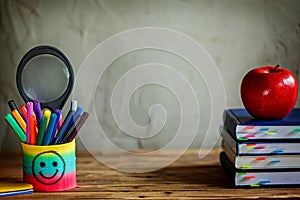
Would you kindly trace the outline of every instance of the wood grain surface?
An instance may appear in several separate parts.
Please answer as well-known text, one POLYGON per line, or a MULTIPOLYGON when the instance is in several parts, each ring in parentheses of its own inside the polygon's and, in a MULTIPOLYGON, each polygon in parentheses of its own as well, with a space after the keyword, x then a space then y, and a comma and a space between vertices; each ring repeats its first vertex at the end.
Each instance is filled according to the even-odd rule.
MULTIPOLYGON (((16 196, 10 197, 10 199, 281 199, 300 199, 300 188, 254 188, 248 189, 234 188, 229 178, 222 169, 219 164, 218 157, 220 150, 215 148, 205 159, 199 159, 198 154, 198 150, 188 150, 176 161, 172 164, 162 169, 153 172, 143 173, 128 173, 115 170, 104 165, 97 160, 87 152, 77 152, 77 179, 78 187, 64 192, 34 192, 33 194, 16 196)), ((20 153, 6 153, 0 152, 0 179, 5 180, 15 179, 22 180, 22 162, 20 153)), ((158 163, 167 156, 176 154, 177 150, 165 150, 155 158, 158 163)), ((124 159, 122 155, 112 151, 104 153, 113 160, 120 160, 124 159)))

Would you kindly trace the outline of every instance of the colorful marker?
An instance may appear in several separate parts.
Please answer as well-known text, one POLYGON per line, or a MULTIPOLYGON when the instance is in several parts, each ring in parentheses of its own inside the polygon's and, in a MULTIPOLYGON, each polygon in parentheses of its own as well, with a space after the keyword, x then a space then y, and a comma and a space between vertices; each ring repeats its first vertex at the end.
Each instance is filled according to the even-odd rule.
POLYGON ((79 123, 75 125, 75 128, 65 142, 70 142, 75 138, 79 131, 80 130, 87 119, 89 115, 89 113, 85 112, 84 112, 81 117, 79 123))
POLYGON ((75 123, 74 122, 74 115, 77 109, 77 101, 72 101, 70 110, 69 111, 60 129, 55 138, 53 143, 55 144, 59 144, 63 138, 69 127, 68 128, 69 124, 75 123))
POLYGON ((11 127, 18 136, 22 142, 26 143, 26 139, 27 141, 25 133, 18 124, 10 113, 8 113, 7 115, 6 113, 5 120, 11 127))
POLYGON ((36 128, 36 125, 34 125, 35 126, 31 128, 31 124, 32 126, 33 124, 30 123, 30 118, 31 116, 35 116, 34 112, 33 111, 33 103, 31 102, 27 102, 26 107, 27 111, 26 124, 26 133, 27 143, 30 144, 31 144, 32 140, 31 137, 35 138, 36 137, 31 135, 36 133, 35 132, 34 130, 32 133, 33 128, 36 128))
POLYGON ((50 119, 46 132, 44 136, 43 143, 43 145, 49 145, 50 143, 51 138, 53 131, 56 121, 57 117, 56 113, 52 113, 50 117, 50 119))
MULTIPOLYGON (((80 107, 77 107, 76 112, 74 114, 74 120, 75 120, 82 115, 83 111, 84 110, 80 107)), ((70 126, 70 125, 69 124, 69 126, 70 126)))
POLYGON ((64 136, 61 140, 60 142, 61 144, 66 142, 70 136, 73 131, 75 130, 78 125, 80 121, 82 116, 81 116, 77 117, 77 118, 68 130, 64 135, 64 136))
POLYGON ((78 106, 78 104, 77 100, 72 100, 71 103, 71 109, 72 109, 76 111, 78 106))
POLYGON ((11 112, 11 113, 14 118, 17 122, 24 132, 26 132, 26 124, 23 118, 18 111, 18 109, 17 111, 16 109, 11 112))
POLYGON ((62 111, 59 117, 58 126, 57 128, 58 130, 59 131, 62 125, 63 122, 62 111))
POLYGON ((57 116, 54 126, 53 130, 51 134, 50 144, 52 144, 54 141, 54 139, 56 135, 58 125, 62 111, 58 109, 56 111, 56 116, 57 116))
MULTIPOLYGON (((21 112, 16 105, 14 101, 15 100, 11 100, 8 102, 9 108, 10 106, 11 111, 16 110, 17 110, 20 116, 22 116, 22 113, 21 112)), ((26 119, 24 118, 23 118, 24 120, 26 119)))
POLYGON ((43 114, 46 118, 47 119, 46 124, 46 128, 47 128, 50 120, 51 112, 49 109, 45 109, 44 113, 43 114))
POLYGON ((21 113, 24 120, 26 120, 27 116, 27 111, 26 106, 22 105, 19 109, 21 113))
POLYGON ((27 112, 27 116, 34 115, 33 107, 33 103, 31 102, 27 102, 26 106, 27 112))
POLYGON ((35 101, 33 104, 33 109, 35 113, 37 122, 38 125, 40 122, 41 118, 43 115, 41 108, 40 102, 39 101, 35 101))
POLYGON ((36 139, 37 135, 36 130, 36 118, 33 114, 32 116, 31 114, 29 122, 30 124, 30 144, 35 145, 36 143, 36 139))
POLYGON ((42 116, 42 117, 39 124, 38 129, 38 134, 36 144, 38 145, 42 145, 43 141, 43 140, 45 133, 47 118, 44 116, 42 116))
POLYGON ((41 145, 58 144, 67 142, 71 142, 76 136, 88 117, 90 115, 81 108, 77 106, 77 100, 72 100, 70 109, 64 121, 63 122, 62 115, 62 111, 57 109, 53 114, 48 108, 42 113, 40 102, 37 101, 33 102, 27 102, 26 106, 21 106, 19 110, 13 100, 9 100, 8 104, 11 110, 11 113, 8 113, 5 117, 6 122, 9 124, 19 137, 21 141, 29 144, 36 145, 41 145))
POLYGON ((9 106, 11 110, 11 113, 14 118, 17 122, 24 132, 26 132, 26 124, 23 117, 22 117, 21 113, 18 109, 14 101, 12 100, 11 99, 8 103, 9 106))

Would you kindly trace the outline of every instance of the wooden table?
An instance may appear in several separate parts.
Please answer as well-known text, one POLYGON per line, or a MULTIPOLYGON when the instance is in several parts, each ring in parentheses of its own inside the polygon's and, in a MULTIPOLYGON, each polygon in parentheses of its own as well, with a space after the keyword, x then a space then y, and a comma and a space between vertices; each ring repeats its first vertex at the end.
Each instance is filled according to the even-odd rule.
MULTIPOLYGON (((68 191, 51 193, 35 192, 32 194, 9 197, 12 199, 43 199, 47 198, 52 199, 58 198, 63 199, 74 199, 85 198, 89 199, 93 198, 100 199, 235 199, 272 198, 281 199, 292 198, 296 199, 300 198, 300 188, 256 188, 248 189, 234 188, 229 179, 220 166, 218 159, 219 149, 214 149, 207 158, 200 160, 198 157, 198 150, 189 150, 178 160, 169 166, 154 172, 136 174, 121 172, 110 168, 102 164, 91 156, 88 152, 77 152, 77 177, 78 187, 68 191)), ((22 180, 22 176, 21 157, 20 153, 0 153, 0 175, 1 179, 15 179, 22 180)), ((164 156, 176 153, 176 150, 170 150, 163 152, 164 156)), ((112 152, 112 159, 118 159, 117 155, 112 152)), ((164 157, 157 156, 158 161, 164 157)))

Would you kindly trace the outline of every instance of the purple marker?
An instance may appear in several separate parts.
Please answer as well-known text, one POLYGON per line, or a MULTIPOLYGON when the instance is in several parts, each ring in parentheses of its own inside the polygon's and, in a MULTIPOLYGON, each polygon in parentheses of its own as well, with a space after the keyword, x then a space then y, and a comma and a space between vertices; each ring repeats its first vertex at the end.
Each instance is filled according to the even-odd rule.
POLYGON ((36 115, 37 123, 38 124, 40 124, 40 121, 43 115, 41 108, 40 103, 39 101, 35 101, 33 104, 33 109, 36 115))

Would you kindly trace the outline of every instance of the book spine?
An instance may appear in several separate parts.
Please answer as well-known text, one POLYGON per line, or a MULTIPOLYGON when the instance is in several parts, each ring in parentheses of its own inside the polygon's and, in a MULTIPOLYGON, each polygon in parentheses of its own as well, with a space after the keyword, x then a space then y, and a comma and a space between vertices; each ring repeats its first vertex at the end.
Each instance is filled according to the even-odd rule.
POLYGON ((236 155, 230 147, 226 141, 222 140, 222 142, 221 146, 223 149, 226 155, 235 167, 236 167, 236 155))
POLYGON ((228 132, 226 129, 226 127, 223 127, 221 134, 222 137, 224 142, 226 142, 229 147, 234 153, 238 155, 240 154, 239 149, 239 145, 228 132))
POLYGON ((220 155, 220 162, 222 167, 227 173, 227 174, 234 183, 232 183, 236 186, 237 186, 237 182, 235 181, 236 171, 236 170, 232 165, 228 159, 228 158, 225 153, 226 152, 221 152, 220 155))
POLYGON ((236 135, 236 126, 241 123, 240 122, 236 116, 229 110, 225 110, 224 113, 224 125, 232 136, 234 137, 232 138, 237 138, 236 135))

